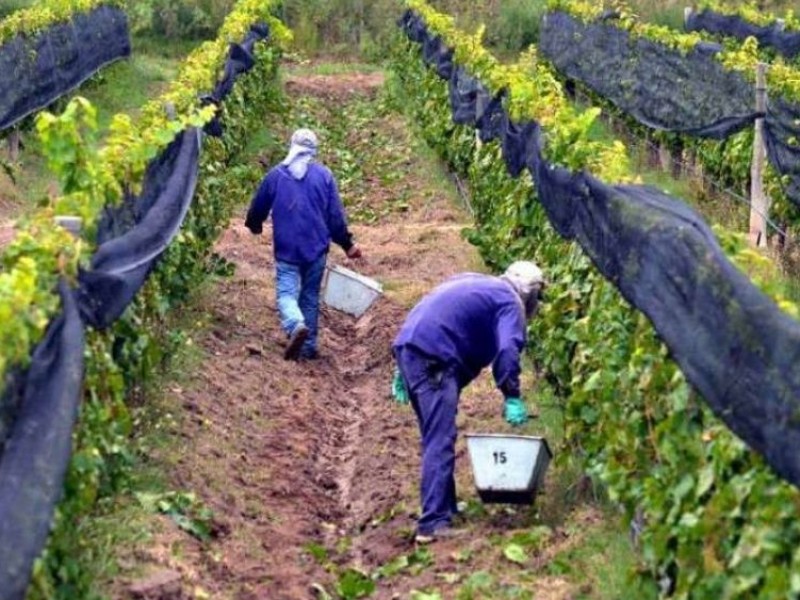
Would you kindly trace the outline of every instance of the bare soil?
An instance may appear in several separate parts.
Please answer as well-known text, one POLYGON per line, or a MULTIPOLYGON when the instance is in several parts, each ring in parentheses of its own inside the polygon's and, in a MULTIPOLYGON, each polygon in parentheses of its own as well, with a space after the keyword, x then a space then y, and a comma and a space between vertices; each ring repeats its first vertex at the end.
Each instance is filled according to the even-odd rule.
MULTIPOLYGON (((182 416, 171 450, 154 457, 162 462, 175 489, 193 491, 214 513, 214 540, 202 543, 160 516, 153 540, 137 550, 133 567, 115 583, 115 598, 143 597, 140 590, 149 588, 150 598, 189 598, 289 600, 349 597, 338 587, 349 568, 373 575, 376 587, 372 599, 409 598, 413 590, 437 590, 443 598, 455 598, 474 572, 490 572, 496 583, 521 591, 520 598, 572 598, 577 590, 561 577, 534 575, 536 556, 532 556, 527 570, 502 558, 503 543, 512 533, 525 531, 539 519, 535 510, 484 509, 477 503, 463 441, 459 441, 457 464, 460 496, 476 510, 466 522, 467 536, 420 551, 411 541, 418 507, 419 433, 411 408, 395 406, 388 395, 392 371, 391 342, 407 311, 425 292, 452 273, 479 268, 478 256, 459 233, 468 223, 445 176, 416 157, 400 184, 413 191, 410 206, 373 224, 353 227, 366 256, 362 261, 348 262, 338 248, 332 251, 328 264, 342 264, 382 281, 388 293, 361 320, 324 308, 321 320, 321 357, 318 361, 286 362, 281 358, 285 342, 275 308, 271 235, 254 238, 237 218, 219 242, 217 251, 236 266, 234 277, 220 282, 206 302, 211 324, 198 341, 205 357, 191 385, 169 391, 169 402, 182 416), (148 587, 148 577, 168 579, 170 588, 148 587), (397 568, 379 575, 379 568, 392 564, 397 568), (173 573, 179 573, 180 589, 176 593, 173 573)), ((486 376, 472 386, 461 401, 460 430, 503 431, 500 396, 486 376)), ((374 95, 377 77, 290 78, 290 93, 317 94, 342 103, 354 95, 374 95)), ((546 552, 554 553, 580 539, 556 526, 546 552)), ((399 117, 382 131, 400 145, 410 143, 410 135, 399 117)), ((370 196, 379 200, 396 192, 375 179, 370 196)), ((597 513, 587 509, 578 521, 598 519, 597 513)))

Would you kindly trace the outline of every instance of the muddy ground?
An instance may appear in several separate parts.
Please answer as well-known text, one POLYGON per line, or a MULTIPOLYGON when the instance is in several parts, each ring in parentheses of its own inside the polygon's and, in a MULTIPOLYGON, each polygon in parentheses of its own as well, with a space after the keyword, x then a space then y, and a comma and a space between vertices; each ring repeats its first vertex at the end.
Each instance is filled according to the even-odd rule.
MULTIPOLYGON (((235 266, 235 275, 219 283, 203 304, 210 323, 198 341, 204 357, 190 385, 170 389, 167 400, 182 416, 170 447, 152 458, 164 466, 174 490, 190 490, 213 511, 213 539, 204 542, 177 528, 168 517, 158 517, 153 537, 135 551, 114 587, 114 597, 302 600, 308 598, 355 598, 371 590, 371 598, 572 598, 589 592, 546 570, 549 558, 579 541, 583 531, 602 518, 596 509, 582 505, 571 514, 569 527, 556 507, 564 500, 554 497, 546 527, 537 509, 489 508, 477 502, 463 440, 459 441, 457 464, 460 499, 467 503, 466 538, 417 549, 412 540, 418 504, 419 435, 412 409, 393 405, 388 394, 392 370, 390 344, 408 309, 423 293, 451 274, 481 268, 477 253, 460 235, 469 220, 442 167, 423 152, 402 117, 385 111, 365 112, 364 107, 379 102, 381 78, 374 75, 289 77, 287 88, 292 99, 315 97, 315 115, 322 120, 355 114, 344 133, 361 159, 359 184, 343 186, 343 195, 355 214, 353 228, 366 258, 349 262, 339 248, 332 250, 328 264, 340 264, 381 280, 387 295, 360 320, 324 308, 321 321, 321 359, 291 364, 281 359, 285 341, 276 316, 270 234, 254 238, 236 218, 219 243, 218 252, 235 266), (509 542, 517 541, 528 553, 521 565, 503 556, 509 542), (400 169, 403 175, 388 182, 381 169, 400 169), (400 157, 391 158, 393 149, 403 149, 400 157)), ((487 376, 475 383, 461 399, 460 431, 508 431, 501 418, 502 399, 487 376)), ((347 175, 342 158, 329 153, 331 167, 347 175)), ((288 122, 281 126, 287 133, 296 123, 288 122)), ((529 388, 534 376, 525 374, 529 388)))

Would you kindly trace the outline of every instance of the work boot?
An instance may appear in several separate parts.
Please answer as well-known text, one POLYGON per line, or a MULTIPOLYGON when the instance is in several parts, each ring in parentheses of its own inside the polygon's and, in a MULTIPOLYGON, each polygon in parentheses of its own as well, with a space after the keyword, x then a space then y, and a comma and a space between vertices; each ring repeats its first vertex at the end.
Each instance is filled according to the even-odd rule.
POLYGON ((313 350, 309 350, 303 349, 300 353, 300 359, 312 361, 317 361, 320 357, 319 351, 315 349, 313 350))
POLYGON ((441 540, 456 539, 463 536, 468 532, 465 529, 455 528, 451 526, 445 526, 435 530, 433 533, 427 534, 417 533, 415 537, 415 542, 420 545, 426 545, 441 540))
POLYGON ((299 358, 302 347, 309 334, 309 330, 305 324, 299 324, 293 331, 290 336, 288 344, 284 352, 284 359, 296 361, 299 358))

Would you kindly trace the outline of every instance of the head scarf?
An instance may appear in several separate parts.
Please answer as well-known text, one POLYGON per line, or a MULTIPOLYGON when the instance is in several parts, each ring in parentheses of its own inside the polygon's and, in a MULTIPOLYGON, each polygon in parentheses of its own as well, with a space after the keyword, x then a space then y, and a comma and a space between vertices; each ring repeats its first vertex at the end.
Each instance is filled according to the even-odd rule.
POLYGON ((524 307, 527 318, 532 318, 538 310, 538 303, 541 298, 541 293, 546 285, 542 271, 535 263, 528 261, 518 261, 511 264, 503 275, 502 278, 512 286, 519 296, 524 307))
POLYGON ((314 132, 308 129, 299 129, 292 135, 289 153, 282 163, 282 165, 286 166, 294 179, 298 180, 302 180, 307 173, 309 164, 317 153, 318 143, 317 137, 314 132))

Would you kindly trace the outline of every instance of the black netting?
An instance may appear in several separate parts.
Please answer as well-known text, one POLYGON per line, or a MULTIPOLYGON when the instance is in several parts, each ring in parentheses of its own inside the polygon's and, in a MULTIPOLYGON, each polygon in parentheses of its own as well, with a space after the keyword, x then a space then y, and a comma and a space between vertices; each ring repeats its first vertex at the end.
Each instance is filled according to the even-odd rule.
POLYGON ((231 44, 228 61, 226 63, 223 77, 210 96, 217 102, 222 102, 232 90, 238 76, 249 71, 255 65, 254 48, 255 43, 269 37, 269 27, 265 24, 260 24, 251 28, 242 44, 231 44))
MULTIPOLYGON (((85 321, 95 327, 103 330, 120 317, 144 283, 158 259, 180 229, 193 197, 198 175, 200 151, 200 132, 194 129, 188 129, 181 133, 165 151, 148 166, 142 191, 138 196, 127 195, 121 207, 106 208, 98 229, 98 249, 92 260, 91 269, 80 274, 80 308, 85 321)), ((256 64, 253 52, 255 43, 268 37, 269 29, 264 23, 251 28, 242 44, 231 44, 223 75, 213 92, 205 98, 218 105, 230 94, 237 78, 251 69, 256 64)), ((210 128, 212 132, 221 134, 222 126, 217 117, 210 128)))
POLYGON ((17 422, 6 443, 0 462, 0 591, 3 600, 22 600, 25 595, 34 561, 39 556, 49 534, 54 507, 62 495, 63 482, 71 455, 72 433, 77 417, 83 378, 84 330, 72 292, 63 281, 60 286, 63 313, 52 322, 43 340, 34 351, 29 370, 24 377, 25 383, 12 391, 20 396, 14 402, 20 407, 17 422))
POLYGON ((503 155, 509 174, 513 177, 519 177, 526 167, 532 170, 536 167, 537 161, 541 155, 541 131, 538 123, 530 122, 519 124, 507 120, 506 126, 502 140, 502 147, 503 155))
POLYGON ((19 407, 19 402, 23 395, 24 391, 25 378, 24 373, 21 369, 16 368, 8 370, 3 379, 3 392, 0 396, 0 458, 1 458, 5 442, 12 431, 12 426, 16 418, 19 407))
POLYGON ((773 48, 786 57, 793 58, 800 54, 800 32, 786 32, 777 22, 767 26, 759 26, 744 20, 741 16, 720 14, 708 9, 706 9, 698 13, 692 13, 686 22, 686 30, 691 31, 705 31, 713 34, 733 37, 743 41, 750 37, 755 37, 758 41, 760 47, 768 47, 773 48))
POLYGON ((453 51, 446 46, 440 36, 427 38, 423 45, 423 59, 427 65, 435 68, 439 76, 443 78, 448 79, 453 75, 453 51))
POLYGON ((142 193, 136 197, 128 197, 121 208, 107 210, 99 226, 98 237, 100 244, 91 262, 91 270, 80 273, 80 305, 83 318, 95 328, 104 329, 120 317, 144 283, 158 259, 180 229, 193 197, 198 175, 200 147, 200 133, 195 129, 188 129, 180 134, 176 140, 149 166, 142 193))
POLYGON ((784 314, 776 304, 730 263, 702 218, 684 203, 654 188, 639 186, 608 186, 589 176, 556 169, 542 162, 535 173, 539 196, 554 227, 568 239, 576 239, 603 275, 617 286, 624 297, 648 317, 688 379, 722 421, 753 449, 762 454, 778 475, 799 486, 800 482, 800 455, 794 450, 800 443, 800 425, 795 418, 800 412, 800 372, 794 367, 800 359, 800 323, 784 314))
POLYGON ((121 58, 129 56, 131 49, 126 15, 119 7, 101 6, 89 12, 76 15, 71 22, 54 26, 32 38, 17 36, 0 47, 0 70, 4 75, 0 80, 0 130, 8 128, 29 115, 39 111, 78 86, 104 66, 121 58))
POLYGON ((563 12, 552 12, 543 18, 540 30, 540 50, 563 75, 582 83, 649 128, 684 133, 695 136, 723 139, 753 123, 756 116, 753 110, 755 94, 753 87, 739 74, 726 70, 714 57, 714 52, 702 46, 685 55, 655 42, 641 38, 632 38, 628 32, 608 22, 586 24, 563 12))
MULTIPOLYGON (((517 175, 527 166, 536 183, 538 196, 553 226, 564 237, 578 242, 602 274, 619 289, 625 298, 648 317, 688 380, 698 390, 718 417, 753 449, 762 454, 778 475, 795 485, 800 485, 800 456, 793 450, 800 442, 800 423, 794 416, 800 413, 800 372, 793 367, 800 358, 800 324, 783 313, 776 304, 730 263, 702 218, 686 204, 649 186, 609 186, 584 173, 575 173, 551 165, 541 156, 541 132, 537 123, 516 124, 495 114, 502 106, 492 112, 492 118, 505 124, 501 136, 505 163, 510 173, 517 175)), ((456 94, 453 108, 469 115, 476 110, 472 94, 456 94)), ((456 69, 458 82, 468 82, 471 90, 483 89, 461 66, 456 69)), ((421 44, 428 35, 416 28, 413 33, 421 44)), ((409 31, 409 24, 419 20, 408 16, 400 23, 409 31)), ((785 124, 791 115, 781 115, 775 118, 785 124)), ((455 83, 450 79, 451 103, 455 83)), ((612 38, 605 41, 612 46, 618 41, 612 38)))
MULTIPOLYGON (((697 137, 724 139, 750 125, 760 115, 754 111, 756 88, 740 74, 726 69, 714 58, 715 48, 703 43, 686 55, 646 39, 632 38, 628 32, 604 21, 586 25, 563 11, 546 14, 541 26, 540 37, 542 53, 567 77, 583 84, 647 127, 697 137)), ((788 177, 784 189, 789 199, 800 207, 800 142, 798 138, 800 107, 770 96, 765 120, 766 143, 770 162, 780 175, 788 177)))
MULTIPOLYGON (((100 329, 107 327, 123 314, 180 228, 191 204, 198 176, 201 139, 200 131, 191 127, 179 134, 163 153, 148 165, 142 192, 136 195, 127 194, 121 206, 106 208, 98 226, 98 248, 91 262, 91 270, 79 273, 79 289, 74 293, 62 282, 60 286, 64 313, 52 321, 44 339, 34 352, 28 370, 12 369, 4 377, 5 386, 0 401, 0 597, 4 600, 23 600, 33 564, 45 545, 53 512, 61 494, 64 476, 71 456, 72 432, 81 395, 84 349, 83 322, 100 329)), ((232 89, 235 78, 253 67, 253 44, 269 35, 265 25, 256 25, 242 44, 232 46, 222 79, 209 97, 222 100, 232 89)))
POLYGON ((491 100, 491 96, 483 85, 469 74, 461 67, 453 69, 449 84, 449 92, 451 107, 453 114, 453 121, 458 124, 467 125, 475 125, 480 115, 491 100))
POLYGON ((770 98, 768 102, 768 110, 765 122, 765 137, 769 161, 775 167, 776 171, 786 177, 782 182, 785 193, 796 205, 800 206, 800 106, 787 103, 779 98, 775 99, 770 98))
POLYGON ((428 31, 423 19, 410 9, 405 11, 398 23, 407 35, 410 40, 422 44, 428 37, 428 31))
POLYGON ((501 92, 491 99, 487 105, 483 108, 478 106, 478 116, 476 124, 476 128, 478 129, 479 137, 482 142, 487 142, 503 138, 509 122, 503 103, 506 96, 506 92, 501 92))
MULTIPOLYGON (((201 101, 203 105, 213 104, 219 108, 224 100, 231 92, 238 77, 252 69, 255 64, 254 47, 256 42, 267 39, 270 33, 268 25, 263 23, 252 26, 241 45, 233 43, 230 47, 229 54, 222 77, 212 92, 202 97, 201 101)), ((216 137, 222 137, 224 130, 221 121, 220 111, 218 109, 215 118, 204 127, 204 133, 216 137)))

